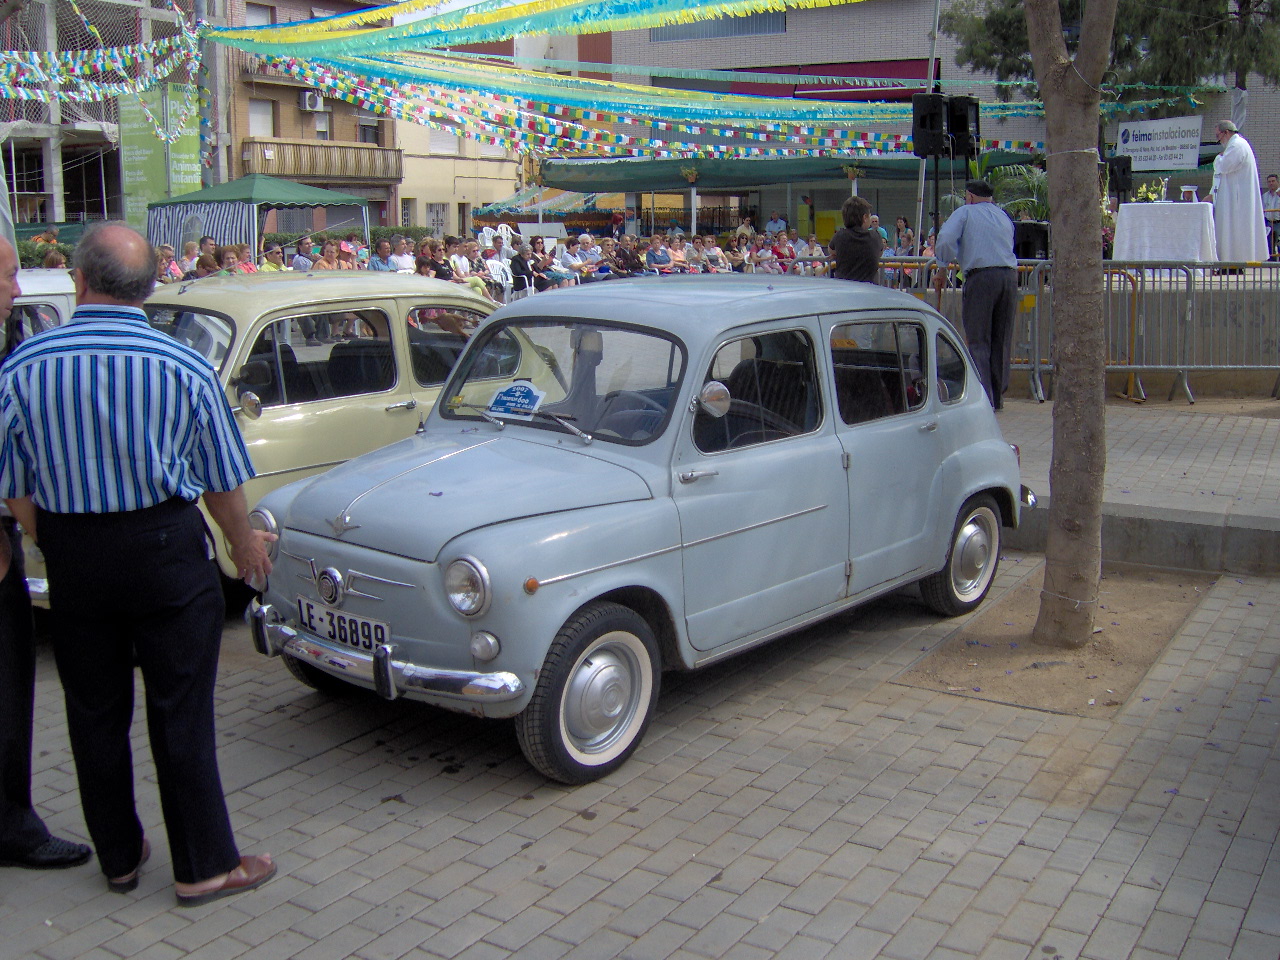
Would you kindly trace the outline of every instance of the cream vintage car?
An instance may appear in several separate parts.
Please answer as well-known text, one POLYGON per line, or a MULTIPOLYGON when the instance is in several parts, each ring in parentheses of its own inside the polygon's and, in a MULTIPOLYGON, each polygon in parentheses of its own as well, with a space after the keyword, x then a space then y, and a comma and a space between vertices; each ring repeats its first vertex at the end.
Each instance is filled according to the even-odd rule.
MULTIPOLYGON (((285 483, 315 475, 351 458, 413 435, 429 410, 466 340, 464 332, 496 307, 463 285, 415 276, 365 271, 263 274, 211 278, 159 286, 145 305, 152 325, 203 354, 219 372, 258 475, 245 486, 250 505, 285 483)), ((47 598, 42 559, 27 543, 27 580, 37 603, 47 598)), ((216 543, 217 562, 229 579, 236 575, 221 536, 216 543)))

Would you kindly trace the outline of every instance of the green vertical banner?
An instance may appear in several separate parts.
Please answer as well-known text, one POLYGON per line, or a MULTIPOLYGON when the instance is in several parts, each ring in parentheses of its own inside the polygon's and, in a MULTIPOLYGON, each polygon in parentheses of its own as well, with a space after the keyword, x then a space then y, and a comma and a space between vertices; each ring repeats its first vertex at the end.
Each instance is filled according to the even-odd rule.
MULTIPOLYGON (((145 230, 148 203, 200 189, 199 138, 195 113, 189 116, 178 137, 169 145, 159 138, 138 97, 122 95, 118 102, 118 125, 125 221, 139 230, 145 230)), ((146 92, 146 101, 151 113, 168 130, 182 114, 187 91, 183 84, 166 84, 146 92)))

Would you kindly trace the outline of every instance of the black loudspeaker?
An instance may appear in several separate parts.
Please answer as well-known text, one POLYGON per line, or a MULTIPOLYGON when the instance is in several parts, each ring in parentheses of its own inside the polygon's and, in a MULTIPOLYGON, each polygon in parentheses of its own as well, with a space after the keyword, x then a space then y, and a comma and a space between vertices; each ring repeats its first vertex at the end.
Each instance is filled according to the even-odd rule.
POLYGON ((1014 244, 1015 256, 1020 260, 1048 260, 1049 240, 1049 224, 1036 221, 1014 221, 1014 244))
POLYGON ((944 127, 946 110, 945 96, 939 94, 917 93, 912 96, 913 116, 912 137, 914 155, 921 158, 942 157, 948 154, 944 127))
POLYGON ((1132 159, 1130 155, 1116 155, 1108 158, 1109 183, 1111 191, 1118 193, 1128 193, 1133 190, 1132 159))
POLYGON ((952 96, 947 101, 947 132, 951 139, 953 156, 957 158, 972 158, 978 156, 980 138, 979 103, 976 98, 965 96, 952 96))

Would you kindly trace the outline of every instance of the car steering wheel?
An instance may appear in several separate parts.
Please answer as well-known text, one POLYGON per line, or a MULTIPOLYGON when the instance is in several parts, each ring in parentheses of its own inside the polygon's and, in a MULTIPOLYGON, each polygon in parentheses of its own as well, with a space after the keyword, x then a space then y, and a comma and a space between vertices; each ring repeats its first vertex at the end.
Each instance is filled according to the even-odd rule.
MULTIPOLYGON (((606 394, 603 398, 603 402, 607 406, 623 398, 636 401, 639 405, 639 409, 643 409, 658 412, 665 416, 666 412, 666 407, 649 397, 636 391, 624 390, 617 390, 606 394)), ((638 409, 635 407, 628 407, 627 410, 638 409)))
POLYGON ((777 431, 786 436, 792 436, 801 432, 795 424, 771 410, 759 404, 749 401, 733 399, 726 417, 735 417, 747 420, 755 421, 748 426, 750 431, 768 429, 777 431))

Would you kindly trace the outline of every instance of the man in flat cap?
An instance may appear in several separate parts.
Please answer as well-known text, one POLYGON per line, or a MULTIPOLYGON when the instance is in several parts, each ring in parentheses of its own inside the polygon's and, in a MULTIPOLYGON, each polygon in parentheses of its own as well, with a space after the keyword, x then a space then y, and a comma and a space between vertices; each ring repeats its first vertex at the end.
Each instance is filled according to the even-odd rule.
MULTIPOLYGON (((1004 210, 993 202, 993 188, 985 180, 972 180, 966 184, 965 205, 953 212, 937 236, 936 254, 939 264, 958 262, 963 273, 962 310, 963 327, 982 385, 995 409, 1002 409, 1002 395, 1008 384, 1012 335, 1017 303, 1017 278, 1013 222, 1004 210)), ((935 274, 935 284, 940 288, 945 279, 944 270, 935 274)))
POLYGON ((1211 195, 1214 207, 1218 260, 1228 262, 1260 262, 1268 259, 1265 221, 1261 202, 1257 164, 1252 148, 1232 121, 1226 120, 1217 123, 1217 137, 1224 150, 1213 162, 1214 171, 1211 195))

